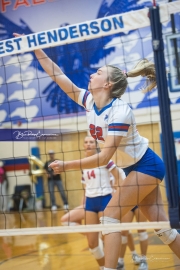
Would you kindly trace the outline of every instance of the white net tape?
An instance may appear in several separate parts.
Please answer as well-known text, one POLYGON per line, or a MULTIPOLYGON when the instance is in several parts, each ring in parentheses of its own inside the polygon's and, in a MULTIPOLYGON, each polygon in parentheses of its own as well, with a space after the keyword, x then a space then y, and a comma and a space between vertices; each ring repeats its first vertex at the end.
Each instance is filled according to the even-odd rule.
POLYGON ((168 222, 135 222, 131 223, 126 223, 107 225, 87 225, 67 226, 47 227, 27 228, 8 229, 0 230, 0 236, 9 236, 26 235, 53 234, 74 233, 98 232, 108 228, 108 230, 115 230, 113 229, 122 230, 139 230, 143 228, 144 230, 147 229, 157 229, 170 228, 170 223, 168 222))

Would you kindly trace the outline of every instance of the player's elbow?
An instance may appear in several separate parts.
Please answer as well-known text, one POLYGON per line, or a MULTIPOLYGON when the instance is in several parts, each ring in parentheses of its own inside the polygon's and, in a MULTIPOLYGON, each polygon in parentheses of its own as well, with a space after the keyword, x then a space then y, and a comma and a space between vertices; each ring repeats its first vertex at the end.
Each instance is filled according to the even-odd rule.
POLYGON ((106 166, 108 163, 110 159, 110 157, 106 155, 101 154, 100 159, 100 166, 106 166))

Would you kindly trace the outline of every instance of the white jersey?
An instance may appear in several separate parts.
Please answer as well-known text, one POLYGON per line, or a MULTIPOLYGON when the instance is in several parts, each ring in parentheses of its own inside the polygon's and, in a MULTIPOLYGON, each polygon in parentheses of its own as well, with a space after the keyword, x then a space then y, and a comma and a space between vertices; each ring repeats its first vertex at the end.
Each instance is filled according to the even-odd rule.
MULTIPOLYGON (((116 185, 117 185, 119 184, 115 182, 115 179, 113 175, 111 173, 110 176, 110 181, 112 188, 115 184, 115 187, 113 191, 115 194, 116 190, 116 185)), ((123 169, 119 168, 118 167, 119 172, 120 176, 119 174, 120 180, 124 180, 126 177, 125 173, 124 173, 123 169)))
POLYGON ((86 189, 85 196, 87 197, 91 197, 104 196, 112 193, 114 191, 113 190, 110 183, 110 176, 111 178, 110 172, 112 169, 116 167, 116 166, 112 160, 110 160, 107 166, 104 166, 92 169, 84 169, 82 172, 82 178, 81 182, 86 185, 86 189))
POLYGON ((140 135, 137 130, 134 115, 129 105, 124 101, 115 97, 110 104, 107 105, 99 111, 98 110, 94 102, 92 94, 88 91, 82 89, 80 93, 78 103, 86 109, 87 119, 89 129, 91 136, 95 139, 100 143, 104 143, 107 136, 108 135, 122 136, 123 137, 118 148, 118 164, 121 168, 125 168, 134 164, 142 158, 148 147, 148 140, 140 135))
MULTIPOLYGON (((120 176, 119 174, 121 180, 123 180, 127 177, 126 176, 124 172, 123 169, 119 168, 118 167, 119 172, 120 176)), ((110 180, 111 186, 115 185, 116 183, 115 184, 115 179, 113 175, 111 173, 110 176, 110 180)))

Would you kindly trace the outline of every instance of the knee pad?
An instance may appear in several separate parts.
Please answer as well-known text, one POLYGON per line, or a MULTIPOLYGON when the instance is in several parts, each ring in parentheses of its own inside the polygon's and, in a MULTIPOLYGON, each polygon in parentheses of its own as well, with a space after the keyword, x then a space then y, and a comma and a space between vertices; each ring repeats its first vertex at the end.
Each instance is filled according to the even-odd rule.
POLYGON ((104 253, 102 249, 98 246, 97 247, 93 249, 89 249, 89 251, 93 254, 94 258, 98 260, 99 259, 103 258, 104 257, 104 253))
MULTIPOLYGON (((119 223, 120 225, 120 221, 116 219, 104 216, 100 218, 101 225, 102 224, 109 224, 107 225, 117 224, 119 223)), ((109 230, 107 227, 107 229, 103 229, 102 231, 102 235, 104 235, 112 233, 121 232, 121 230, 116 229, 112 230, 114 229, 109 230)))
POLYGON ((162 229, 158 231, 155 231, 155 234, 160 238, 163 243, 168 245, 170 244, 175 240, 178 233, 176 229, 162 229))
POLYGON ((121 244, 127 244, 128 241, 128 237, 126 236, 121 235, 121 244))
POLYGON ((139 241, 144 241, 148 239, 148 235, 147 232, 142 232, 138 233, 139 237, 139 241))

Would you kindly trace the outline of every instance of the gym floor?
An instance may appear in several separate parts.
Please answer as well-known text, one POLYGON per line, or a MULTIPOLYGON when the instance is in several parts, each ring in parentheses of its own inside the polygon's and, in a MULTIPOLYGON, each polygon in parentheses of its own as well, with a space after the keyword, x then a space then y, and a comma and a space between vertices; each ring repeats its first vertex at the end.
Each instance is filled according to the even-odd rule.
MULTIPOLYGON (((0 270, 33 270, 69 270, 73 269, 84 270, 99 270, 97 263, 89 252, 86 238, 82 234, 70 233, 71 234, 46 235, 24 236, 0 236, 0 270)), ((23 213, 20 217, 20 213, 14 213, 0 214, 0 229, 9 228, 17 228, 21 227, 25 228, 32 227, 61 226, 60 219, 64 213, 63 209, 53 213, 49 209, 38 214, 32 213, 23 213)), ((154 235, 153 230, 148 230, 149 242, 147 258, 149 269, 156 269, 180 270, 180 261, 171 251, 168 246, 163 245, 161 241, 154 235)), ((125 269, 127 270, 131 269, 134 270, 139 268, 133 264, 129 248, 127 248, 125 259, 125 269)), ((134 238, 137 253, 139 254, 140 249, 137 232, 136 231, 132 231, 134 238)))

